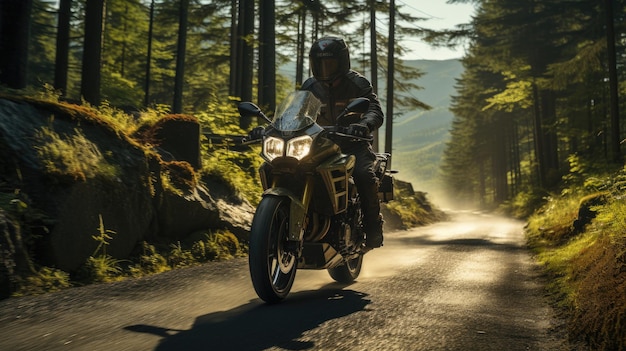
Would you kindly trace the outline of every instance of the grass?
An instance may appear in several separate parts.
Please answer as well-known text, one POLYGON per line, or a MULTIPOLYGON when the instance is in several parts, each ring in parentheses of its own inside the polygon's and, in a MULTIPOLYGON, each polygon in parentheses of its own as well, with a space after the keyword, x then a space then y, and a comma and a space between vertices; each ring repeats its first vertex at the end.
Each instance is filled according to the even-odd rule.
POLYGON ((569 319, 569 334, 572 339, 585 342, 591 350, 626 350, 626 205, 624 201, 625 192, 622 183, 626 168, 613 177, 591 177, 583 182, 583 187, 571 187, 560 196, 549 198, 543 207, 529 218, 526 230, 529 244, 537 254, 537 259, 544 267, 551 280, 549 288, 556 304, 566 311, 569 319), (581 230, 575 230, 573 223, 578 218, 579 213, 585 213, 585 208, 595 212, 595 217, 581 230))
POLYGON ((89 178, 93 178, 101 176, 107 179, 114 179, 119 173, 117 167, 107 162, 102 154, 96 145, 88 140, 79 129, 74 129, 74 134, 62 136, 58 134, 49 128, 43 127, 35 133, 37 154, 42 161, 47 172, 60 178, 69 178, 68 181, 84 181, 89 178))
POLYGON ((227 231, 222 230, 214 232, 204 233, 203 238, 186 245, 180 242, 159 248, 146 242, 141 243, 139 253, 126 260, 119 260, 107 255, 104 249, 112 237, 108 236, 108 232, 101 227, 99 236, 93 236, 102 246, 73 274, 49 267, 41 267, 34 273, 22 278, 17 282, 18 288, 12 296, 36 295, 82 285, 96 283, 106 283, 161 273, 175 269, 199 265, 207 262, 227 260, 232 258, 246 256, 247 248, 239 242, 235 235, 227 231), (102 240, 106 236, 106 240, 102 240))
POLYGON ((17 297, 21 296, 42 294, 61 290, 72 287, 69 273, 56 269, 48 267, 42 267, 33 274, 24 277, 20 277, 17 282, 18 287, 12 295, 17 297))

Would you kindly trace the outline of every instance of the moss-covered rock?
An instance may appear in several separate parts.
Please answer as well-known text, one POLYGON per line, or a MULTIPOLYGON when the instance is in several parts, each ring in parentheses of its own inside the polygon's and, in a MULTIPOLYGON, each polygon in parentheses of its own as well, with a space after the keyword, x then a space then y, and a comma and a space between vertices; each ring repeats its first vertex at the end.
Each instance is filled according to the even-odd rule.
MULTIPOLYGON (((98 242, 94 238, 100 227, 100 217, 111 237, 106 246, 106 254, 116 259, 124 259, 143 241, 173 242, 199 230, 228 229, 245 241, 254 210, 248 202, 235 193, 224 193, 224 189, 211 189, 196 173, 199 151, 190 151, 189 142, 183 153, 192 158, 193 165, 187 160, 173 159, 164 161, 152 144, 145 144, 127 135, 106 118, 99 118, 98 113, 86 107, 60 103, 37 101, 11 97, 0 98, 0 192, 10 195, 0 197, 0 208, 6 208, 18 195, 26 200, 24 205, 41 213, 48 220, 35 224, 26 220, 22 232, 29 256, 35 264, 54 267, 67 271, 77 270, 98 248, 98 242)), ((191 118, 186 118, 177 135, 167 134, 168 142, 158 143, 162 148, 168 145, 178 145, 173 138, 185 139, 184 130, 191 131, 193 144, 197 145, 199 126, 187 126, 198 122, 191 118)), ((9 266, 23 264, 13 259, 12 263, 1 263, 0 274, 5 281, 10 278, 9 266)), ((0 243, 0 250, 6 250, 12 244, 5 240, 0 243)), ((212 182, 211 187, 221 187, 212 182)))

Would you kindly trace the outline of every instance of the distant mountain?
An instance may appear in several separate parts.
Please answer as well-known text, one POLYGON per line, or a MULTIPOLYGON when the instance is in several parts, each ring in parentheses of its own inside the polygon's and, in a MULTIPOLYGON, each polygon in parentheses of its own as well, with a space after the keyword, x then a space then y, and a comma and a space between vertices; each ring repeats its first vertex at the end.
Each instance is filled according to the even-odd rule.
MULTIPOLYGON (((455 88, 456 80, 461 76, 463 69, 461 62, 455 59, 438 61, 434 60, 422 60, 406 61, 405 63, 421 70, 425 74, 419 79, 412 82, 423 88, 409 93, 433 108, 428 111, 417 110, 405 113, 394 121, 392 151, 392 168, 399 171, 397 178, 411 182, 416 190, 431 192, 440 187, 439 178, 439 169, 445 144, 449 139, 449 131, 453 115, 449 110, 451 102, 451 96, 456 94, 455 88)), ((384 127, 380 129, 381 140, 381 150, 384 146, 384 127)))

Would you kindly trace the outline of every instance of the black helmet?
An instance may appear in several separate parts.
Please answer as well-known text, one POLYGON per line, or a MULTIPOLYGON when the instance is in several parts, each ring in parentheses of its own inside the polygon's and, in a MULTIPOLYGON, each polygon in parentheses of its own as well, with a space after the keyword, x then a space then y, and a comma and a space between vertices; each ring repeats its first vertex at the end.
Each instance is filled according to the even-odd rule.
POLYGON ((346 44, 342 38, 334 37, 325 37, 316 41, 312 46, 309 54, 310 64, 313 76, 320 81, 332 81, 345 74, 350 70, 350 60, 348 48, 346 44))

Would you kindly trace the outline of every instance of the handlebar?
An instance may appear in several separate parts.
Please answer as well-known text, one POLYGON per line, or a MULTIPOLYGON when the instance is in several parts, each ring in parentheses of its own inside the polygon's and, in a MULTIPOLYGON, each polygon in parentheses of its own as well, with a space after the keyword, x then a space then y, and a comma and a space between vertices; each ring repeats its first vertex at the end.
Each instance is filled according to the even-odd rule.
POLYGON ((323 126, 324 129, 332 135, 336 135, 340 137, 347 138, 351 138, 360 141, 366 141, 371 142, 375 139, 374 138, 373 136, 363 137, 358 136, 347 133, 348 128, 347 127, 337 126, 323 126))
MULTIPOLYGON (((249 145, 259 143, 263 140, 259 139, 248 140, 246 135, 223 134, 207 133, 202 133, 210 140, 215 141, 219 141, 223 142, 227 140, 239 145, 249 145)), ((364 141, 371 142, 374 140, 373 136, 363 137, 358 136, 347 133, 348 128, 340 126, 323 126, 323 129, 329 133, 329 134, 338 136, 344 138, 349 138, 360 141, 364 141)))

